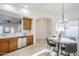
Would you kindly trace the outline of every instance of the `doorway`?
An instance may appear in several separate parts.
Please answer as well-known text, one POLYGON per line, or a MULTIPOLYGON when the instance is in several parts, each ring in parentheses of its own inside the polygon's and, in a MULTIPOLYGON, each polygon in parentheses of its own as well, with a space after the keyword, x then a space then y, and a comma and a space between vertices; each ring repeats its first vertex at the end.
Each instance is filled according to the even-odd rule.
POLYGON ((37 41, 39 39, 43 40, 41 39, 46 39, 48 34, 48 20, 44 19, 40 19, 40 17, 37 21, 36 19, 36 37, 37 41))

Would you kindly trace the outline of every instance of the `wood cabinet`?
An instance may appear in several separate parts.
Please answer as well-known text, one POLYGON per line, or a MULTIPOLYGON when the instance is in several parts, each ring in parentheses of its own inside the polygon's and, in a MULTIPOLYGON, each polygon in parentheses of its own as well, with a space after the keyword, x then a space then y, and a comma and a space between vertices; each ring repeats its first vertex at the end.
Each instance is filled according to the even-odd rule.
POLYGON ((8 52, 10 52, 17 49, 17 38, 7 38, 3 39, 0 39, 0 55, 4 54, 8 52))
POLYGON ((0 55, 4 54, 8 52, 8 41, 4 39, 0 39, 0 55))
POLYGON ((31 30, 32 20, 29 18, 24 17, 23 20, 23 28, 26 30, 31 30))
POLYGON ((30 36, 25 37, 27 38, 26 41, 26 45, 29 46, 27 45, 32 45, 33 43, 33 36, 32 35, 30 36))
MULTIPOLYGON (((18 38, 16 37, 11 37, 13 38, 8 38, 0 39, 0 55, 13 51, 17 49, 18 49, 18 38)), ((32 45, 33 43, 33 35, 28 35, 30 36, 25 36, 26 38, 26 46, 32 45)))
POLYGON ((9 52, 13 51, 17 49, 17 38, 9 38, 9 52))

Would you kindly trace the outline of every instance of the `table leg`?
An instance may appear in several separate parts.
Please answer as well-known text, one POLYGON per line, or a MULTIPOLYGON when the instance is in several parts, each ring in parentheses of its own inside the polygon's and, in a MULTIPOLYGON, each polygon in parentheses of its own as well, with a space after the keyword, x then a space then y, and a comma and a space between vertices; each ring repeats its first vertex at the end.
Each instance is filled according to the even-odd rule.
POLYGON ((60 47, 60 43, 57 44, 58 48, 57 55, 58 57, 60 53, 59 51, 60 47))

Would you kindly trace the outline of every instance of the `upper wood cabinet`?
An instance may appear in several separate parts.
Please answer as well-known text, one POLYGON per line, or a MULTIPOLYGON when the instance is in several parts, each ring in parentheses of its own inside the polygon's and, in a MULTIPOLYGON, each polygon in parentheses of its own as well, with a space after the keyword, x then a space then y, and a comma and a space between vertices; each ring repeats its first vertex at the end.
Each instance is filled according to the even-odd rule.
POLYGON ((0 55, 4 54, 8 52, 8 41, 4 39, 0 39, 0 55))
POLYGON ((25 17, 23 17, 23 28, 26 30, 31 30, 32 22, 33 21, 29 18, 25 17))

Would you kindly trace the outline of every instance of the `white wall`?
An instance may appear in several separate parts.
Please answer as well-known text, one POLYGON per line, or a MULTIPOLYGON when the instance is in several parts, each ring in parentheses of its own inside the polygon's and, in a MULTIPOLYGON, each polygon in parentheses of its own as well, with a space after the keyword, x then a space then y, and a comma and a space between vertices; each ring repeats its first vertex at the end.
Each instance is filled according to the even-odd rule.
POLYGON ((32 19, 32 28, 31 32, 33 35, 33 42, 35 46, 36 40, 36 19, 32 19))

